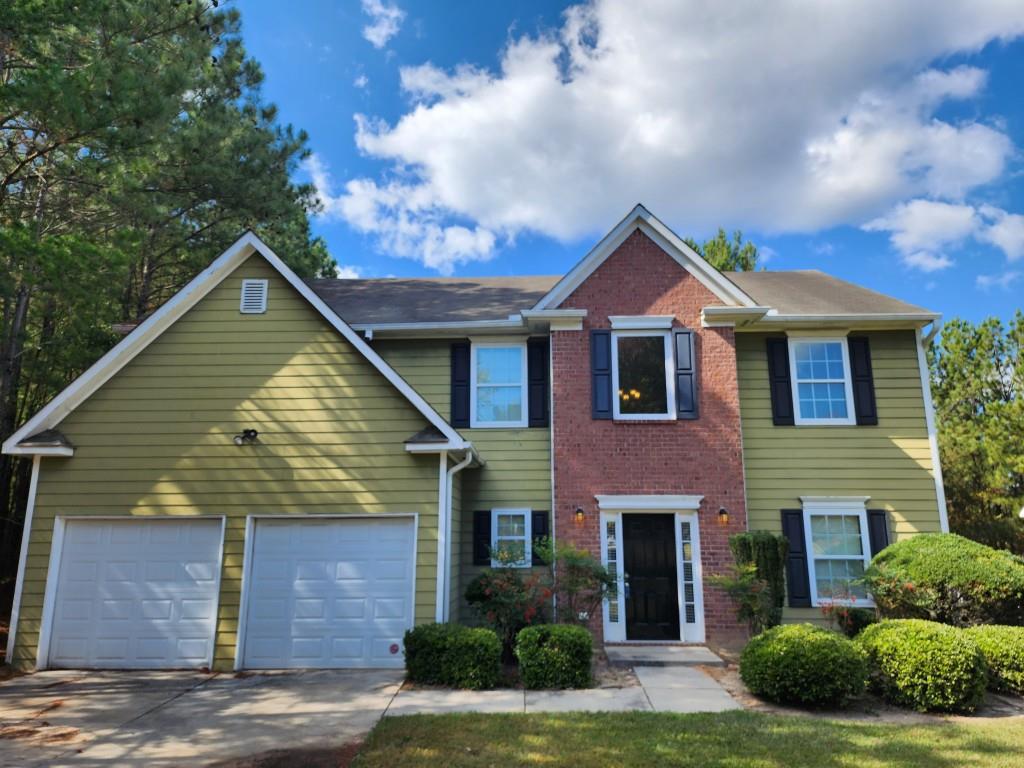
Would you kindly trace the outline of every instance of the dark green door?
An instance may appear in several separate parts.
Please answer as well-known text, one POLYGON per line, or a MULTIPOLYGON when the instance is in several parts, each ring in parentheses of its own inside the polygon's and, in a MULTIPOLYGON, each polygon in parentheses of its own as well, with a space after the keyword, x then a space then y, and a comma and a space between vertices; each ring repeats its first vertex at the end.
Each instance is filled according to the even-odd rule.
POLYGON ((677 567, 675 553, 674 514, 624 514, 623 519, 624 571, 628 587, 625 601, 626 623, 626 636, 628 640, 680 640, 677 567))

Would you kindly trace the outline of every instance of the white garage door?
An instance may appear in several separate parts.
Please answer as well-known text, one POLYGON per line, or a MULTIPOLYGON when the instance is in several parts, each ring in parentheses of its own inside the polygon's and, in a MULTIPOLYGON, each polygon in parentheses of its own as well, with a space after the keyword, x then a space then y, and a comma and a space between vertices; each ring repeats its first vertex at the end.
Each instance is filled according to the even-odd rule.
POLYGON ((255 523, 242 663, 247 668, 401 667, 403 663, 401 648, 403 633, 413 624, 414 522, 411 518, 262 520, 255 523))
POLYGON ((180 668, 210 665, 216 619, 222 534, 221 520, 157 521, 134 520, 70 521, 65 524, 49 650, 50 667, 125 668, 180 668))

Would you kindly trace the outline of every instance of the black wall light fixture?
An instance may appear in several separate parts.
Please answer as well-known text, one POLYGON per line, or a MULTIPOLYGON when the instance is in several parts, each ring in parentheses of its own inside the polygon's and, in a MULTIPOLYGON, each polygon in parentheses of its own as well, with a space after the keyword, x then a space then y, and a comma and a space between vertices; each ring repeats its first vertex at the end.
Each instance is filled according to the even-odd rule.
POLYGON ((259 432, 255 429, 250 428, 242 431, 241 433, 234 436, 233 440, 235 444, 240 446, 256 443, 259 432))

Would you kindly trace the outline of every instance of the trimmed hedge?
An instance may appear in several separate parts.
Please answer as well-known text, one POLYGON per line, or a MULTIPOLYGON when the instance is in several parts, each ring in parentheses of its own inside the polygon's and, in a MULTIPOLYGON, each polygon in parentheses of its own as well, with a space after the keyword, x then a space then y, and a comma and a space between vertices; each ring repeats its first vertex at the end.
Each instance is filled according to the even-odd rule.
POLYGON ((989 688, 996 691, 1018 694, 1024 694, 1024 627, 991 625, 971 628, 965 631, 976 641, 988 667, 989 676, 988 681, 989 688))
POLYGON ((497 684, 501 673, 501 643, 495 631, 484 628, 473 628, 452 624, 424 624, 407 631, 404 637, 405 658, 406 668, 409 679, 417 683, 442 685, 477 690, 491 688, 497 684))
POLYGON ((845 636, 808 624, 794 624, 775 627, 753 638, 742 651, 740 662, 740 674, 743 681, 754 694, 779 703, 818 707, 836 706, 863 691, 867 672, 864 653, 845 636))
POLYGON ((583 627, 575 625, 557 625, 549 624, 524 628, 518 633, 515 650, 524 686, 529 689, 560 688, 584 688, 591 686, 592 635, 583 627))
POLYGON ((989 624, 1024 625, 1024 561, 1007 551, 997 550, 954 534, 920 534, 889 546, 875 557, 865 576, 865 582, 884 618, 918 618, 959 626, 989 624))
POLYGON ((866 628, 855 641, 866 652, 873 669, 871 677, 872 687, 891 703, 921 711, 971 712, 982 702, 987 681, 987 673, 984 658, 977 644, 970 634, 954 627, 917 619, 884 620, 866 628))

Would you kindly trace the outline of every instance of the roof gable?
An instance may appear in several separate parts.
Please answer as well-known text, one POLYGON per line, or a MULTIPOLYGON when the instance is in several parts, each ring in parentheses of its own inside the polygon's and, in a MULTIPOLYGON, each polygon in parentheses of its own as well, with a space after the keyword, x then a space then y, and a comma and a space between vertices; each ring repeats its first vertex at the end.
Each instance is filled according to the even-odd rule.
POLYGON ((757 305, 753 299, 698 254, 662 222, 639 203, 627 216, 623 219, 535 305, 534 310, 558 308, 637 228, 642 232, 706 287, 727 306, 740 307, 753 307, 757 305))
POLYGON ((53 428, 146 348, 168 328, 219 284, 250 256, 257 254, 264 259, 416 408, 433 427, 446 437, 453 448, 470 448, 469 444, 390 366, 259 238, 253 232, 247 232, 227 249, 209 266, 116 345, 31 418, 3 443, 3 452, 11 454, 33 454, 41 452, 40 448, 21 444, 30 436, 53 428))

